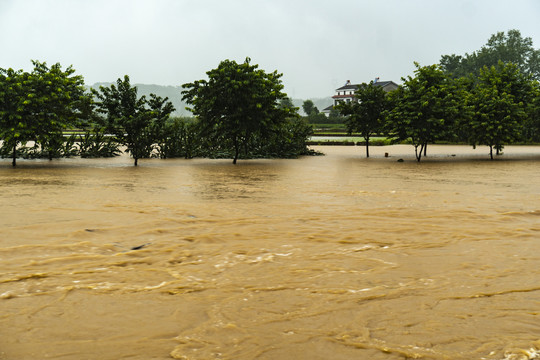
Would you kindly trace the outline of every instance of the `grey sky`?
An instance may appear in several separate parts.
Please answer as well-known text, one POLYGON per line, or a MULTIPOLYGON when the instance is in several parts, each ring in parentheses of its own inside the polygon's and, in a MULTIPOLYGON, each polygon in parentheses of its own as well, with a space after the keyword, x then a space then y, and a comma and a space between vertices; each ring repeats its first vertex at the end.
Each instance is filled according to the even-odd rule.
POLYGON ((328 96, 348 79, 354 82, 368 82, 376 77, 399 82, 401 77, 412 74, 415 60, 424 65, 438 63, 442 54, 461 54, 479 49, 494 32, 519 29, 523 36, 532 38, 536 49, 540 46, 540 1, 536 0, 339 0, 107 0, 0 0, 0 67, 31 70, 31 59, 73 66, 88 84, 114 81, 125 74, 129 74, 133 83, 178 85, 205 77, 205 72, 217 66, 221 60, 232 59, 241 62, 248 56, 265 71, 277 70, 282 73, 286 92, 293 98, 311 98, 328 96))

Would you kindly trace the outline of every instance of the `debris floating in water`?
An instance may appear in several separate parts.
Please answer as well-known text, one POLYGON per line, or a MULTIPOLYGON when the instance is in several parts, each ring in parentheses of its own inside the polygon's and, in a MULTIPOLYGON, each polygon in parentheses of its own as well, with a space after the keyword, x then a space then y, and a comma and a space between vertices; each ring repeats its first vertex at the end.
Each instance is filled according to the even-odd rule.
POLYGON ((150 243, 146 243, 144 244, 130 248, 130 250, 139 250, 147 246, 148 245, 150 245, 150 243))

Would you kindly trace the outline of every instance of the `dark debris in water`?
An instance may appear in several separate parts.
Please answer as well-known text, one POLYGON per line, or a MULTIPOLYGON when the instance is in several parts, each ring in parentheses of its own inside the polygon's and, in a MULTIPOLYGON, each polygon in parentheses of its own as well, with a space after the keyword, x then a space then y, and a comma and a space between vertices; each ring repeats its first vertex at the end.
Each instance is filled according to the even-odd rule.
POLYGON ((135 246, 130 248, 130 250, 139 250, 149 245, 150 245, 150 243, 146 243, 141 245, 135 246))

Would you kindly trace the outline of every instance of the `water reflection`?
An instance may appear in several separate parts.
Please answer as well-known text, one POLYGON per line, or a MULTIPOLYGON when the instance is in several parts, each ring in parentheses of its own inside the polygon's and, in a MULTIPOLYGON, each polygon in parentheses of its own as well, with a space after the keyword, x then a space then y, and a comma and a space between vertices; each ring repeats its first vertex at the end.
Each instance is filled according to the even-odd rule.
POLYGON ((194 170, 192 174, 193 180, 195 187, 193 191, 196 196, 205 200, 212 200, 217 199, 222 200, 247 199, 258 200, 271 198, 276 187, 280 179, 280 174, 283 168, 271 160, 263 162, 259 161, 245 162, 232 167, 230 164, 217 164, 210 166, 201 166, 194 170))

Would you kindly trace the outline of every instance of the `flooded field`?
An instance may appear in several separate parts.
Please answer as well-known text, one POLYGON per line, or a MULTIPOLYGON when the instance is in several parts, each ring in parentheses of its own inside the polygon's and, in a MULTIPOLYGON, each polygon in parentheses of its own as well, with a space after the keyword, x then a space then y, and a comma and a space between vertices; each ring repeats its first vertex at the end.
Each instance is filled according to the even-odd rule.
POLYGON ((249 160, 233 166, 230 160, 144 160, 136 169, 128 157, 88 160, 20 161, 14 170, 9 159, 0 160, 0 359, 333 359, 540 359, 540 147, 507 147, 504 155, 490 162, 487 148, 429 146, 427 158, 416 164, 412 146, 371 147, 372 158, 364 159, 364 147, 317 147, 328 155, 290 160, 249 160))

